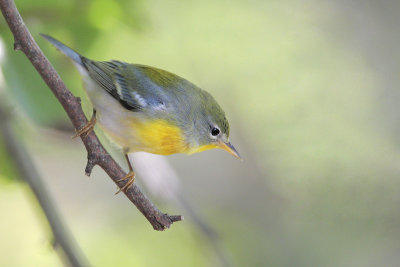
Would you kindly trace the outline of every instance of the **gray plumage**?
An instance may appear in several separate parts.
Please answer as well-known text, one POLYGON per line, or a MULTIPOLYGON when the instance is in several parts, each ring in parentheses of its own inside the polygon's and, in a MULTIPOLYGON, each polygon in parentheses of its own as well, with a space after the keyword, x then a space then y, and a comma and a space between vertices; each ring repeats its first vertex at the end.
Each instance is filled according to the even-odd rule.
POLYGON ((121 113, 132 112, 136 114, 136 118, 161 119, 179 127, 184 133, 187 143, 192 147, 213 142, 218 139, 211 135, 211 130, 216 127, 221 131, 220 138, 228 140, 229 134, 229 125, 224 112, 211 95, 190 82, 174 74, 164 70, 148 66, 136 64, 131 64, 114 60, 110 61, 94 61, 87 58, 55 39, 45 34, 40 34, 47 40, 76 63, 88 86, 86 88, 94 107, 98 111, 100 122, 103 121, 103 125, 108 125, 108 130, 114 130, 122 127, 123 121, 116 123, 118 116, 110 106, 112 101, 100 98, 96 92, 105 91, 121 104, 121 113), (90 83, 97 84, 98 89, 90 83))

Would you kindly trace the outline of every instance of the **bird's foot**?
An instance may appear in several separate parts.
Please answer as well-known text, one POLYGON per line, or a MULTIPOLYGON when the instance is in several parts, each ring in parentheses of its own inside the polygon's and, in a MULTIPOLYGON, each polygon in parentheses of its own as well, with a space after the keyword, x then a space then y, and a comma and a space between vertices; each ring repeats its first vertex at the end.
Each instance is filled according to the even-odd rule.
POLYGON ((123 186, 119 188, 119 189, 115 194, 115 195, 121 192, 121 191, 125 191, 129 189, 133 184, 134 183, 136 174, 132 171, 130 171, 126 176, 121 179, 117 180, 117 182, 119 182, 123 181, 128 180, 123 186))
POLYGON ((77 138, 75 137, 81 136, 86 137, 92 130, 93 132, 94 127, 96 123, 96 113, 94 110, 92 117, 88 123, 82 128, 76 132, 76 134, 71 138, 77 138))

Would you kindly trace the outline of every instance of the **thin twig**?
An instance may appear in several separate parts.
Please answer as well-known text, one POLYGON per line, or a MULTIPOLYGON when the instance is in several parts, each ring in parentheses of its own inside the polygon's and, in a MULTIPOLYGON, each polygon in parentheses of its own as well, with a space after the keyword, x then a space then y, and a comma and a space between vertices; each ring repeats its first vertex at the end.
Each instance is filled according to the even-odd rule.
POLYGON ((17 138, 9 122, 10 118, 3 104, 3 101, 0 101, 0 135, 3 139, 7 150, 22 179, 27 182, 45 215, 48 222, 54 238, 54 244, 56 248, 61 248, 63 255, 68 261, 67 265, 77 267, 89 266, 83 254, 79 249, 74 239, 63 222, 48 191, 39 174, 37 169, 23 144, 17 138))
MULTIPOLYGON (((88 121, 83 112, 78 98, 74 97, 70 91, 68 90, 58 74, 44 55, 36 43, 23 21, 15 5, 14 1, 10 0, 0 0, 0 8, 7 23, 14 36, 14 46, 17 50, 21 50, 28 58, 61 104, 68 115, 72 123, 76 129, 81 129, 88 121)), ((89 175, 95 165, 99 165, 120 188, 126 183, 124 182, 116 182, 127 175, 112 158, 104 148, 93 131, 89 134, 81 138, 86 148, 88 155, 88 162, 85 171, 89 175)), ((130 199, 148 220, 152 225, 155 230, 164 230, 170 227, 174 222, 183 220, 183 216, 172 216, 163 213, 157 209, 154 205, 142 192, 138 186, 135 184, 123 193, 130 199)))

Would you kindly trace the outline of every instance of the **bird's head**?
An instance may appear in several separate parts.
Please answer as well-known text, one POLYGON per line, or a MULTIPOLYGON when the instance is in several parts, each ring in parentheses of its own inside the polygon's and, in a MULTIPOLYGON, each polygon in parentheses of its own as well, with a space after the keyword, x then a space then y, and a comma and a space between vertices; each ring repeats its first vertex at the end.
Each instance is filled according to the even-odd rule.
POLYGON ((222 148, 240 160, 241 158, 239 154, 229 140, 229 123, 223 110, 209 93, 203 91, 202 98, 199 102, 199 108, 193 112, 194 130, 193 141, 189 153, 191 154, 214 148, 222 148))

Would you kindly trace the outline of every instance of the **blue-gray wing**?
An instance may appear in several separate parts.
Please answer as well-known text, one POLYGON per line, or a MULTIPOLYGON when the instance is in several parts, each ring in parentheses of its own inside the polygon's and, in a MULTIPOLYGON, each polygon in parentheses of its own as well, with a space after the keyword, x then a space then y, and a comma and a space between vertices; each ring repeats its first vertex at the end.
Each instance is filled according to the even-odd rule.
POLYGON ((156 106, 160 107, 164 105, 162 88, 153 83, 146 77, 142 74, 140 70, 134 65, 117 61, 103 62, 94 61, 84 58, 83 60, 83 64, 88 71, 90 77, 95 81, 106 91, 123 105, 126 109, 133 111, 139 111, 152 106, 156 106))

